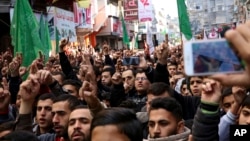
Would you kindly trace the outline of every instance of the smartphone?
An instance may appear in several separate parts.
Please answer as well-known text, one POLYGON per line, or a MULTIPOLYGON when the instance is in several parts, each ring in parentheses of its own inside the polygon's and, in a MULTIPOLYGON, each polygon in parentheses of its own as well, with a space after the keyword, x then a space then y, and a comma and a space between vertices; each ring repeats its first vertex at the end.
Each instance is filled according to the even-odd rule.
POLYGON ((140 58, 136 56, 134 57, 124 57, 123 60, 123 65, 126 65, 124 66, 129 65, 139 65, 140 60, 139 62, 139 60, 140 58))
POLYGON ((238 73, 243 71, 244 69, 244 65, 243 63, 230 47, 231 44, 226 40, 224 39, 217 39, 215 40, 205 40, 193 41, 185 43, 183 50, 184 58, 184 68, 186 75, 191 76, 203 76, 215 74, 220 73, 238 73))

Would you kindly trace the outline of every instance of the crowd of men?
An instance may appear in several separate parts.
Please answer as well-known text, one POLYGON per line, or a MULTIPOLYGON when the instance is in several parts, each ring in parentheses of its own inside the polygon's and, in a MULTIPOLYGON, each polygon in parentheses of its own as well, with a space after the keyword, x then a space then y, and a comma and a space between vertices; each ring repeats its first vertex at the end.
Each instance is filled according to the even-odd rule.
POLYGON ((42 55, 27 68, 22 66, 23 56, 19 54, 13 55, 9 49, 0 56, 1 75, 0 96, 0 140, 9 141, 144 141, 217 141, 228 141, 230 136, 230 124, 250 125, 250 97, 247 92, 250 85, 250 21, 235 28, 226 32, 225 38, 233 44, 233 49, 245 63, 245 72, 238 74, 219 74, 206 77, 194 76, 190 77, 185 75, 184 71, 182 46, 169 48, 168 43, 165 42, 156 47, 153 56, 141 54, 128 50, 111 50, 107 44, 102 45, 102 50, 95 54, 87 52, 78 52, 75 57, 65 53, 69 42, 65 39, 61 41, 59 54, 46 60, 42 55), (139 65, 123 65, 123 57, 130 57, 138 55, 140 59, 139 65))

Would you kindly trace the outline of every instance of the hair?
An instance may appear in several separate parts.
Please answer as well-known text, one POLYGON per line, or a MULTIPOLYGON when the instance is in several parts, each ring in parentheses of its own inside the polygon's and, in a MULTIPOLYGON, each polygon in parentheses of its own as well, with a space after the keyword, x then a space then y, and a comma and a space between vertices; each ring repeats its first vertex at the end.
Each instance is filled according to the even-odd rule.
POLYGON ((67 101, 69 104, 69 109, 72 111, 76 106, 80 105, 80 102, 77 98, 77 97, 67 94, 61 94, 63 95, 59 95, 58 98, 57 96, 53 102, 54 102, 54 103, 67 101))
POLYGON ((15 121, 7 121, 9 122, 5 122, 1 124, 0 125, 0 133, 8 130, 13 131, 14 131, 15 125, 15 121))
POLYGON ((143 133, 141 124, 137 118, 135 113, 132 110, 124 108, 109 108, 100 112, 96 115, 92 121, 91 127, 90 131, 93 132, 94 129, 99 126, 112 125, 113 125, 117 126, 118 130, 125 135, 131 140, 129 141, 141 141, 143 138, 143 133))
POLYGON ((65 80, 64 80, 62 84, 62 86, 66 85, 70 85, 75 86, 75 87, 77 90, 78 92, 81 87, 82 83, 82 82, 77 80, 69 79, 65 80))
POLYGON ((176 66, 177 68, 178 64, 175 62, 177 61, 168 61, 167 67, 168 66, 176 66))
POLYGON ((126 101, 122 101, 120 105, 117 107, 121 107, 130 109, 134 111, 136 111, 137 106, 135 102, 131 100, 124 100, 126 101))
POLYGON ((187 81, 186 78, 182 80, 181 87, 180 86, 181 90, 183 86, 186 85, 187 85, 187 81))
POLYGON ((163 109, 171 113, 172 113, 172 115, 176 118, 177 122, 182 120, 183 118, 183 114, 181 105, 173 98, 167 97, 163 98, 159 98, 153 99, 150 105, 149 114, 152 110, 163 109))
POLYGON ((53 102, 55 99, 55 97, 53 93, 46 93, 44 94, 43 94, 38 97, 38 102, 40 100, 44 100, 51 99, 53 102))
POLYGON ((89 109, 87 105, 77 105, 76 108, 75 106, 71 112, 75 111, 73 110, 84 109, 89 109))
POLYGON ((2 141, 39 141, 36 135, 31 132, 25 131, 19 130, 21 131, 15 131, 8 134, 1 138, 0 139, 2 141))
POLYGON ((148 94, 153 94, 155 96, 160 96, 164 94, 165 92, 169 92, 168 93, 171 97, 174 96, 174 91, 168 84, 161 82, 157 82, 152 84, 151 85, 148 90, 147 93, 148 94))
POLYGON ((242 107, 245 107, 250 108, 250 95, 247 95, 243 101, 242 103, 242 107))
POLYGON ((128 71, 131 71, 134 77, 135 77, 136 73, 137 72, 133 69, 127 69, 122 72, 128 71))
POLYGON ((223 102, 224 98, 233 94, 232 91, 232 87, 225 87, 224 89, 223 87, 221 98, 221 102, 223 102))
POLYGON ((104 72, 109 72, 111 76, 112 78, 112 76, 115 72, 113 68, 106 68, 102 70, 102 74, 104 72))

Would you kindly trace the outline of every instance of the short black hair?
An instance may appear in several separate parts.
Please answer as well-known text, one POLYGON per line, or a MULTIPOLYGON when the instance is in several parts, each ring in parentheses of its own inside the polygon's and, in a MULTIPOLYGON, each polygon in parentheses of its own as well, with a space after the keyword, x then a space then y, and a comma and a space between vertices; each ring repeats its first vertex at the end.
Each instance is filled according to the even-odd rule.
POLYGON ((250 95, 247 95, 243 101, 242 103, 242 107, 246 107, 250 109, 250 95))
POLYGON ((0 125, 0 132, 3 132, 8 130, 13 131, 14 131, 15 125, 15 121, 7 121, 9 122, 5 122, 1 124, 0 125))
POLYGON ((182 89, 184 85, 187 85, 187 80, 185 79, 187 78, 183 79, 181 85, 181 89, 182 89))
POLYGON ((82 82, 78 80, 68 79, 66 80, 64 80, 62 84, 62 86, 67 85, 71 85, 76 87, 77 91, 79 91, 80 87, 81 89, 82 83, 82 82))
POLYGON ((67 94, 61 94, 63 95, 59 95, 58 98, 57 96, 53 102, 54 103, 67 101, 69 104, 69 109, 72 111, 76 106, 80 105, 80 102, 77 97, 67 94))
POLYGON ((221 101, 223 101, 225 97, 229 96, 233 94, 232 91, 232 87, 227 87, 223 88, 221 97, 221 101))
POLYGON ((183 119, 183 115, 182 108, 178 101, 177 102, 174 98, 166 97, 164 98, 159 98, 153 99, 150 105, 149 112, 149 114, 152 110, 163 109, 164 109, 169 112, 175 117, 177 122, 182 120, 183 119))
POLYGON ((122 72, 128 71, 131 71, 134 77, 135 77, 136 73, 137 72, 133 69, 127 69, 122 72))
POLYGON ((112 78, 112 76, 115 72, 116 71, 112 68, 109 67, 104 69, 103 68, 102 73, 105 72, 109 72, 111 76, 112 78))
POLYGON ((126 135, 130 140, 131 141, 141 141, 143 138, 143 134, 142 127, 140 122, 137 118, 135 113, 131 110, 126 108, 109 108, 99 112, 94 118, 92 121, 91 128, 90 130, 92 135, 92 133, 95 127, 109 125, 113 125, 117 126, 118 130, 122 133, 126 135))
POLYGON ((20 131, 15 131, 8 134, 1 138, 0 139, 2 141, 39 141, 36 135, 31 132, 19 130, 20 131))
POLYGON ((157 82, 152 84, 151 85, 148 90, 147 93, 148 94, 153 94, 155 96, 160 96, 166 92, 168 92, 168 93, 171 97, 174 96, 174 91, 168 84, 161 82, 157 82))
POLYGON ((44 100, 51 99, 53 102, 55 99, 55 95, 52 93, 46 93, 44 94, 43 94, 38 97, 38 102, 40 100, 44 100))
POLYGON ((121 107, 130 109, 134 111, 136 111, 137 106, 135 102, 131 100, 124 100, 126 101, 122 101, 118 107, 121 107))

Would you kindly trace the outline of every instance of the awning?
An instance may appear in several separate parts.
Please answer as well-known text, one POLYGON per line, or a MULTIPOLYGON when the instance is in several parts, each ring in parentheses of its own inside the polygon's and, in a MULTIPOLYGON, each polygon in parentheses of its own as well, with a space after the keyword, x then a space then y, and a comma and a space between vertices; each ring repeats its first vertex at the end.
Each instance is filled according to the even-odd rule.
POLYGON ((76 32, 77 36, 84 36, 92 32, 92 29, 86 28, 76 28, 76 32))

